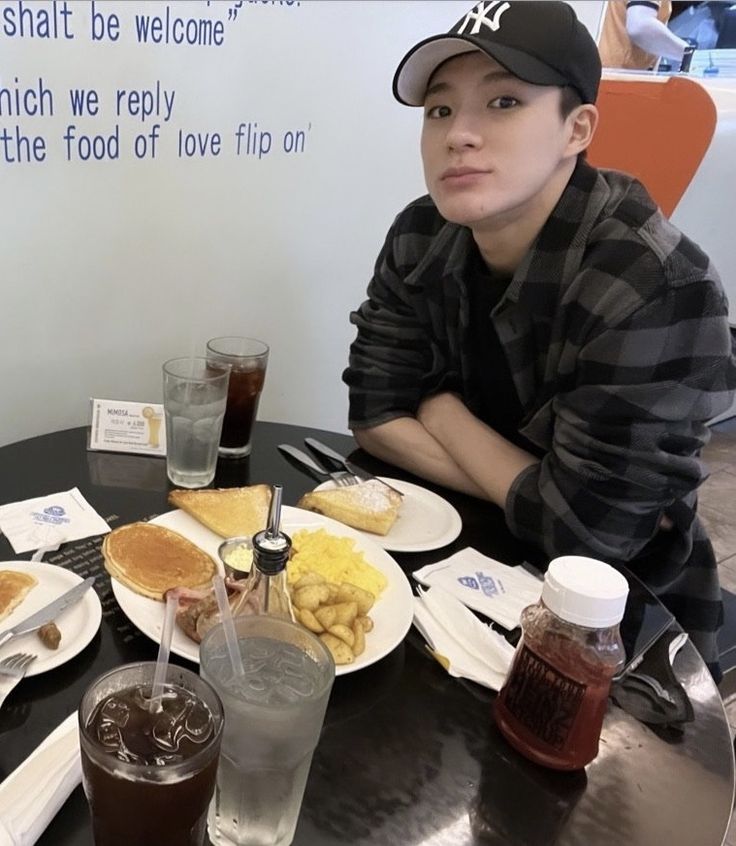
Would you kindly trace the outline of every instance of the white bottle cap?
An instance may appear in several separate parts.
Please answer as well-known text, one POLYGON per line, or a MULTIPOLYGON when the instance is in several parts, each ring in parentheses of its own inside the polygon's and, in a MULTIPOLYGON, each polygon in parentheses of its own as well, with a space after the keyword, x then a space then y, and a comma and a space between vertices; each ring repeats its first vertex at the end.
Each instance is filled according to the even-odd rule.
POLYGON ((551 561, 545 575, 541 598, 547 608, 561 618, 575 624, 590 628, 606 628, 619 623, 623 616, 629 588, 626 578, 611 566, 597 560, 580 556, 562 556, 551 561))

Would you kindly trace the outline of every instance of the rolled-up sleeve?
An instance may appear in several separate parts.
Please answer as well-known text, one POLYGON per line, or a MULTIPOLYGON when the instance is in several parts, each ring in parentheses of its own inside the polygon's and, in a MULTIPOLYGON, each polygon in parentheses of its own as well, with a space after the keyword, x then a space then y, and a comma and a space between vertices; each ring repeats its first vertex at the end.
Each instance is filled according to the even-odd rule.
POLYGON ((705 476, 698 454, 709 437, 707 421, 730 406, 736 386, 736 374, 726 300, 720 287, 706 279, 670 289, 665 295, 647 303, 616 326, 606 328, 584 344, 578 354, 576 384, 552 400, 553 444, 543 461, 518 475, 506 500, 506 522, 517 537, 543 547, 550 557, 561 554, 586 554, 605 559, 632 560, 657 533, 660 517, 673 503, 691 496, 705 476))

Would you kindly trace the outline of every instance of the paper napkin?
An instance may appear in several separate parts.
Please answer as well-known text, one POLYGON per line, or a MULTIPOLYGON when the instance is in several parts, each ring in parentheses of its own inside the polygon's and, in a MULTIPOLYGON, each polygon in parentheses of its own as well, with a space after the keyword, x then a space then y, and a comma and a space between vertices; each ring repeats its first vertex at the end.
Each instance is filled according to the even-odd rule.
POLYGON ((541 595, 542 583, 521 567, 509 567, 468 547, 446 559, 413 572, 413 576, 420 583, 427 586, 441 586, 467 606, 494 620, 510 631, 519 625, 521 612, 526 607, 537 602, 541 595))
POLYGON ((495 690, 500 690, 514 656, 514 649, 503 637, 481 621, 455 597, 441 587, 433 587, 426 590, 420 589, 419 594, 414 600, 414 624, 424 637, 431 652, 452 676, 465 678, 495 690))
POLYGON ((0 529, 5 534, 16 553, 22 553, 59 542, 75 540, 109 532, 110 528, 106 522, 88 503, 76 487, 71 490, 0 506, 0 529))
POLYGON ((33 846, 74 789, 81 781, 81 763, 79 747, 78 716, 76 711, 68 717, 33 751, 29 757, 0 784, 0 846, 33 846))

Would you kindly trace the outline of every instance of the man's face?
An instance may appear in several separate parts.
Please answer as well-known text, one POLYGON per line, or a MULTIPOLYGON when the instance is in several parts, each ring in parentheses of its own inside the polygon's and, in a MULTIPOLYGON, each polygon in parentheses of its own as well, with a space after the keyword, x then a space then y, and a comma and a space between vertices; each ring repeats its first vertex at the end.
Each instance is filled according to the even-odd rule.
POLYGON ((516 78, 483 53, 474 52, 451 59, 439 68, 431 79, 425 99, 421 147, 427 189, 444 218, 476 230, 491 229, 511 223, 533 212, 545 187, 562 163, 571 159, 567 149, 569 130, 560 113, 560 88, 534 85, 516 78))

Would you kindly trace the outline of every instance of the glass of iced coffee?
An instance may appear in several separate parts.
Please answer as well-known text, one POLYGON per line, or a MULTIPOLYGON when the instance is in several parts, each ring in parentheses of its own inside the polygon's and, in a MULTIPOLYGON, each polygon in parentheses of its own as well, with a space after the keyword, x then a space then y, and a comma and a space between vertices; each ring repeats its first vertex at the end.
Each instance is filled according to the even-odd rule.
POLYGON ((218 695, 208 683, 190 671, 174 665, 168 665, 162 699, 150 702, 155 662, 123 665, 97 678, 84 694, 79 710, 80 741, 84 791, 89 801, 95 846, 161 846, 166 843, 181 846, 201 846, 205 842, 207 811, 214 790, 223 725, 223 709, 218 695))
POLYGON ((221 622, 206 634, 200 647, 200 672, 220 694, 226 714, 222 748, 214 800, 210 808, 209 837, 216 846, 288 846, 293 840, 313 754, 319 738, 334 676, 334 660, 321 640, 298 624, 270 615, 243 615, 233 618, 243 672, 236 672, 227 648, 225 631, 221 622))
POLYGON ((212 361, 231 365, 231 370, 227 401, 220 442, 219 453, 222 457, 239 458, 249 455, 251 451, 253 425, 256 419, 258 406, 265 379, 269 350, 268 345, 261 341, 250 338, 237 336, 228 336, 211 339, 207 343, 207 358, 212 361))

